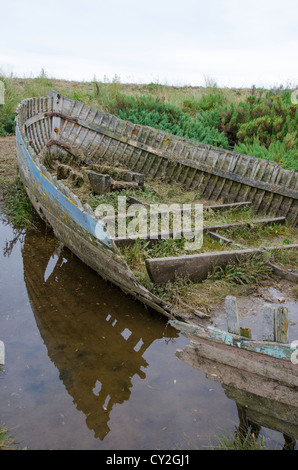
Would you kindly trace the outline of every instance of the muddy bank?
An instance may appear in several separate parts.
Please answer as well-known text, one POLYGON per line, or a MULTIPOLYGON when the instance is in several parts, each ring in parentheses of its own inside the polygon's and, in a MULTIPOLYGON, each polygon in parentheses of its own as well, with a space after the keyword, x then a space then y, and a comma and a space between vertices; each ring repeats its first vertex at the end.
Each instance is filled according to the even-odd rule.
POLYGON ((0 201, 3 201, 10 185, 15 181, 18 175, 18 170, 16 156, 16 140, 15 136, 9 136, 7 137, 0 137, 0 201))
POLYGON ((6 137, 0 137, 0 178, 2 179, 4 178, 10 181, 12 181, 18 174, 17 162, 16 157, 16 140, 15 136, 10 136, 6 137))

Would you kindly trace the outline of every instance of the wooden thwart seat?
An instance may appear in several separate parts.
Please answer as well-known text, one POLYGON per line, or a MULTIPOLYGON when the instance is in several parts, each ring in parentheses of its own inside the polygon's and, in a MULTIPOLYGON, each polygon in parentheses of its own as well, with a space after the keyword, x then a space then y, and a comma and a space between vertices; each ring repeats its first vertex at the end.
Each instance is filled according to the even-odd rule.
MULTIPOLYGON (((244 222, 236 222, 228 224, 215 224, 210 226, 206 225, 202 228, 204 233, 209 232, 216 232, 217 230, 233 228, 239 227, 243 227, 256 224, 258 225, 281 224, 285 223, 285 217, 280 217, 276 218, 270 218, 260 219, 244 222)), ((129 246, 134 244, 138 240, 147 240, 156 243, 156 240, 166 239, 173 238, 175 232, 171 231, 165 232, 150 233, 140 234, 128 237, 114 237, 113 240, 118 247, 129 246)), ((195 235, 196 232, 195 229, 187 229, 181 231, 182 236, 185 234, 191 240, 191 235, 195 235)), ((104 222, 112 219, 108 216, 104 218, 104 222)))
POLYGON ((207 278, 209 273, 216 267, 223 267, 229 264, 233 264, 246 257, 263 253, 264 251, 280 249, 298 249, 298 244, 293 245, 285 245, 281 247, 268 247, 260 249, 243 249, 224 251, 209 252, 191 255, 186 255, 175 257, 154 258, 145 260, 146 268, 149 276, 152 281, 157 284, 162 284, 180 277, 187 278, 191 281, 201 281, 207 278))

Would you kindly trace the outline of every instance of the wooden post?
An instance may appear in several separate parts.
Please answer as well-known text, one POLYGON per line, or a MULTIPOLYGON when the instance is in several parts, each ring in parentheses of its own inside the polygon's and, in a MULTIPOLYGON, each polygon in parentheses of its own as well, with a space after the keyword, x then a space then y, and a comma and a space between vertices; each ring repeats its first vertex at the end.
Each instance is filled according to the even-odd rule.
POLYGON ((0 341, 0 365, 4 365, 5 363, 5 349, 3 341, 0 341))
MULTIPOLYGON (((52 120, 52 130, 51 135, 53 140, 59 140, 60 138, 61 122, 61 118, 58 116, 53 115, 52 120)), ((53 112, 58 114, 62 112, 63 106, 63 97, 59 94, 54 92, 53 97, 53 112)), ((51 152, 53 155, 57 155, 58 151, 58 149, 57 145, 53 145, 52 149, 51 147, 51 152)))
POLYGON ((238 312, 237 302, 236 297, 232 296, 227 296, 225 300, 227 318, 227 322, 228 330, 231 333, 236 335, 240 335, 240 330, 238 312))
POLYGON ((281 306, 277 308, 270 304, 265 304, 263 310, 263 341, 275 341, 281 343, 288 343, 288 309, 281 306))
POLYGON ((263 334, 262 332, 263 341, 275 341, 275 309, 273 305, 269 304, 265 304, 263 308, 263 334))
POLYGON ((98 174, 92 171, 89 171, 88 174, 89 181, 93 191, 94 192, 99 195, 104 194, 111 191, 111 176, 102 174, 98 174))
POLYGON ((288 337, 288 309, 285 307, 280 306, 277 310, 276 315, 276 341, 282 343, 287 343, 289 342, 288 337))

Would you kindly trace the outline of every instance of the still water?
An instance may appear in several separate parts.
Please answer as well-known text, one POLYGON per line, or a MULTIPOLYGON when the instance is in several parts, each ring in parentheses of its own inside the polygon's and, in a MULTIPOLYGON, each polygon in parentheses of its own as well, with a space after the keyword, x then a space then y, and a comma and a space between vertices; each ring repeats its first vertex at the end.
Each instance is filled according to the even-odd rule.
MULTIPOLYGON (((35 227, 17 232, 1 215, 0 225, 0 338, 5 344, 6 362, 4 371, 0 373, 0 425, 9 429, 20 448, 36 449, 157 450, 205 450, 216 444, 216 436, 233 436, 239 424, 239 407, 233 396, 219 383, 206 377, 205 373, 177 359, 175 350, 184 348, 188 343, 187 339, 168 324, 165 319, 122 293, 118 288, 106 283, 96 274, 82 263, 68 250, 61 247, 49 229, 37 218, 34 222, 35 227)), ((266 447, 282 449, 284 442, 282 428, 277 425, 272 428, 262 426, 261 431, 266 447)))

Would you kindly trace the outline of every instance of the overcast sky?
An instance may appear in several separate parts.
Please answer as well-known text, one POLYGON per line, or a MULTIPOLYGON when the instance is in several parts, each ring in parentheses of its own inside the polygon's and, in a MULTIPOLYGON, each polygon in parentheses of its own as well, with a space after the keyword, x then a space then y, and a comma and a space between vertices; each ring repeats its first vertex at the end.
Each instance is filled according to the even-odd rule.
POLYGON ((21 77, 38 76, 43 68, 49 77, 75 80, 112 79, 116 76, 123 82, 148 83, 153 82, 171 85, 204 85, 209 81, 215 81, 218 86, 259 86, 298 85, 298 0, 146 0, 50 0, 0 0, 0 72, 21 77))

